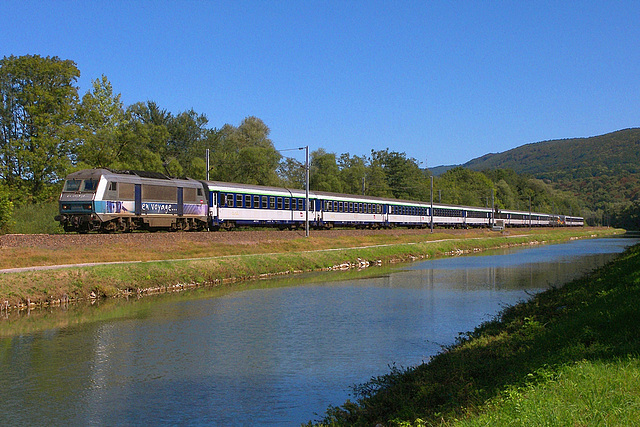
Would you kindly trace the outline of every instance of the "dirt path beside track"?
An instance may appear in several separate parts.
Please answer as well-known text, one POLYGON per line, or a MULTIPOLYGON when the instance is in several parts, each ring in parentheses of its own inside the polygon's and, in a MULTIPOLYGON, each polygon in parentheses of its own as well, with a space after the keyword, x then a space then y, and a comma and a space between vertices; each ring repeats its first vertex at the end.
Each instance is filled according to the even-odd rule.
MULTIPOLYGON (((0 235, 0 248, 26 248, 63 249, 76 246, 112 246, 119 244, 146 247, 171 246, 179 242, 186 242, 220 244, 255 244, 304 238, 305 234, 304 230, 300 231, 256 230, 254 231, 193 232, 174 232, 103 234, 56 234, 52 235, 38 234, 16 234, 0 235)), ((430 234, 430 229, 403 229, 399 228, 387 230, 310 230, 310 236, 330 239, 343 237, 377 235, 423 235, 430 234)), ((471 233, 471 230, 447 230, 439 229, 435 232, 462 235, 471 233)))

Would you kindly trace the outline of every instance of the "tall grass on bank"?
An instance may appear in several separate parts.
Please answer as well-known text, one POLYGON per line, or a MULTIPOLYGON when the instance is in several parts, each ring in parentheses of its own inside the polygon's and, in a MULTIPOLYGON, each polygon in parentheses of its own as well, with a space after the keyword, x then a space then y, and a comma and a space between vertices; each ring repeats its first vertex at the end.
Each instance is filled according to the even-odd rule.
POLYGON ((624 359, 611 361, 596 360, 590 361, 584 360, 563 366, 556 371, 543 369, 538 375, 544 379, 538 384, 531 383, 522 387, 509 387, 498 397, 485 406, 484 411, 479 415, 455 422, 454 425, 464 427, 487 426, 583 426, 592 425, 615 426, 640 426, 640 359, 629 357, 624 359))
POLYGON ((481 325, 472 332, 459 338, 457 343, 433 358, 429 363, 404 370, 397 370, 354 388, 356 400, 337 408, 330 408, 321 423, 325 425, 394 425, 398 426, 454 424, 460 420, 473 425, 637 425, 640 418, 640 378, 638 358, 640 349, 640 245, 635 245, 608 265, 581 279, 536 295, 531 301, 506 309, 499 318, 481 325))
POLYGON ((58 202, 46 202, 48 203, 30 204, 14 208, 13 218, 9 227, 9 232, 17 234, 55 234, 62 233, 64 229, 53 219, 58 213, 58 202))

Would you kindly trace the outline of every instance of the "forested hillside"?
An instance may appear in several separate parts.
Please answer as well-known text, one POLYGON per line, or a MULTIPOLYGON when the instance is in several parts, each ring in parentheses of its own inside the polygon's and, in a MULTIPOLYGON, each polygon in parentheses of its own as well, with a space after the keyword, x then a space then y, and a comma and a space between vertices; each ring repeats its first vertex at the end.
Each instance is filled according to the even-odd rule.
POLYGON ((546 141, 525 145, 499 154, 489 154, 467 162, 463 167, 476 170, 509 169, 519 173, 527 174, 552 184, 555 188, 569 192, 579 199, 583 205, 583 213, 592 220, 603 219, 605 223, 612 221, 618 225, 629 227, 638 228, 639 224, 624 218, 640 207, 640 128, 631 128, 593 137, 546 141))

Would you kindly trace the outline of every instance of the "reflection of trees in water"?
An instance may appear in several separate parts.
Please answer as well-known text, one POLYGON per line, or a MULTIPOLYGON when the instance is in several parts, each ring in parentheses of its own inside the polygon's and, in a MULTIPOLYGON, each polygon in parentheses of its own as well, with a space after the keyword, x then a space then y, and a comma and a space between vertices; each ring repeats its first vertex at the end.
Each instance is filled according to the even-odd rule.
POLYGON ((552 286, 560 286, 587 273, 611 260, 616 255, 612 254, 598 254, 567 260, 561 260, 557 262, 519 264, 514 266, 492 266, 451 269, 429 268, 418 270, 405 271, 389 277, 387 281, 387 286, 409 288, 432 288, 463 291, 482 290, 501 290, 546 289, 552 286))

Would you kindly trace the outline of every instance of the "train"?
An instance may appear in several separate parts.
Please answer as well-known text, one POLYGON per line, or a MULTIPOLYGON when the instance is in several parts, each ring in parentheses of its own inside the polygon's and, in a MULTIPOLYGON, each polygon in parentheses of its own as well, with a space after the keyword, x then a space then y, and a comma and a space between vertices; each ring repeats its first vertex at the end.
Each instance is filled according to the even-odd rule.
POLYGON ((282 229, 306 228, 307 220, 310 228, 327 229, 335 227, 380 228, 402 227, 423 228, 434 226, 467 228, 472 227, 491 227, 499 229, 505 227, 584 226, 583 217, 520 211, 456 205, 314 191, 294 189, 214 181, 201 181, 188 178, 172 178, 160 173, 127 170, 121 171, 106 169, 87 169, 71 173, 66 177, 59 200, 59 214, 55 218, 67 232, 129 232, 137 230, 210 231, 240 227, 276 227, 282 229))

